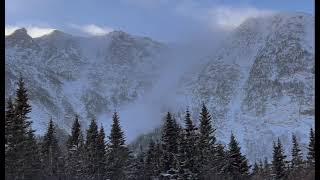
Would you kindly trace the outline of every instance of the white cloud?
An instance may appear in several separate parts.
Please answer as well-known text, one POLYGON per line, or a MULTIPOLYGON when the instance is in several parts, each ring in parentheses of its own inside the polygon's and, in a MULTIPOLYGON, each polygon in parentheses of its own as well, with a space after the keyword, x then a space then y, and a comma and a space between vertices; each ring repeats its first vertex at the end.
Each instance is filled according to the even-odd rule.
POLYGON ((221 27, 227 29, 231 29, 237 27, 247 19, 249 18, 256 17, 264 16, 272 14, 272 11, 266 10, 260 10, 252 7, 242 8, 235 8, 220 6, 222 7, 215 8, 208 11, 209 21, 212 21, 208 23, 211 23, 216 24, 221 27))
POLYGON ((50 28, 46 28, 34 26, 18 26, 6 25, 5 28, 5 35, 9 35, 13 33, 16 30, 23 27, 26 28, 27 32, 30 36, 34 38, 42 36, 50 33, 54 30, 56 29, 50 28))
POLYGON ((6 25, 5 28, 5 35, 9 35, 13 33, 16 29, 19 29, 19 27, 15 26, 6 25))
POLYGON ((269 10, 262 9, 258 9, 253 7, 234 7, 224 6, 218 5, 210 7, 202 7, 194 1, 189 1, 179 4, 175 9, 178 14, 189 17, 195 20, 200 21, 206 24, 211 28, 220 28, 229 30, 234 28, 238 26, 242 23, 247 19, 253 17, 265 16, 274 13, 273 11, 269 10))
POLYGON ((113 31, 113 29, 109 27, 103 26, 103 27, 92 24, 80 26, 80 25, 73 24, 69 25, 73 28, 77 29, 87 34, 92 35, 104 35, 112 31, 113 31))

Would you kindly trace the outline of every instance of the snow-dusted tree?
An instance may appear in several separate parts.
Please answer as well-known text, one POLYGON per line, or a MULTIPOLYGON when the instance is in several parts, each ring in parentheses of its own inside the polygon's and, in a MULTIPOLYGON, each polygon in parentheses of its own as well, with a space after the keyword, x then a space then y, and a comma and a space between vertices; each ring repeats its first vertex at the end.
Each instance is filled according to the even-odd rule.
POLYGON ((129 160, 130 160, 129 169, 128 167, 127 179, 130 180, 138 180, 136 179, 146 180, 150 179, 147 174, 147 168, 145 162, 146 157, 145 156, 145 152, 142 151, 142 146, 140 146, 140 152, 135 156, 131 156, 129 160))
POLYGON ((10 166, 10 164, 15 160, 11 157, 10 156, 10 152, 12 156, 12 153, 11 148, 13 147, 12 145, 13 141, 12 139, 14 136, 13 122, 15 118, 15 115, 13 103, 11 98, 9 98, 7 102, 7 105, 5 113, 5 170, 6 178, 9 178, 9 172, 11 171, 10 166))
POLYGON ((228 146, 227 157, 228 158, 227 163, 227 173, 231 176, 235 178, 240 178, 245 177, 248 175, 250 166, 248 165, 248 161, 244 155, 242 155, 241 150, 241 149, 238 142, 237 142, 235 137, 232 132, 230 142, 228 146))
POLYGON ((165 176, 176 176, 177 170, 177 164, 178 142, 179 130, 177 124, 175 120, 171 115, 169 111, 166 116, 165 122, 163 128, 161 140, 162 151, 161 162, 162 160, 161 167, 161 171, 164 177, 165 176))
POLYGON ((116 111, 113 115, 113 123, 111 127, 111 132, 109 136, 108 135, 109 140, 107 158, 107 178, 112 179, 120 179, 118 180, 126 179, 127 172, 128 172, 130 153, 126 145, 125 146, 125 141, 124 134, 121 128, 118 115, 116 111))
POLYGON ((7 176, 12 178, 23 179, 32 177, 36 178, 40 173, 41 164, 39 157, 39 148, 37 143, 34 137, 34 132, 31 127, 32 122, 28 116, 31 111, 31 106, 29 103, 28 93, 23 80, 20 76, 18 83, 18 88, 16 91, 16 97, 14 103, 9 106, 11 106, 6 113, 6 118, 10 123, 6 122, 7 126, 9 125, 7 134, 13 134, 8 136, 7 135, 6 160, 5 158, 7 172, 6 172, 7 176))
POLYGON ((97 171, 99 166, 98 151, 98 127, 96 123, 95 119, 92 119, 88 129, 87 129, 85 146, 86 154, 85 160, 86 170, 86 174, 88 178, 88 179, 92 179, 97 178, 98 173, 97 171))
POLYGON ((267 157, 265 157, 263 165, 263 176, 264 178, 269 179, 271 172, 270 165, 268 161, 267 157))
POLYGON ((103 179, 105 177, 106 173, 106 162, 107 164, 106 157, 106 152, 105 135, 104 130, 102 125, 101 125, 98 136, 97 144, 98 152, 97 150, 98 163, 98 167, 97 171, 98 177, 97 179, 103 179))
POLYGON ((315 138, 313 129, 311 127, 310 132, 309 139, 308 152, 307 157, 309 166, 314 167, 315 163, 315 138))
POLYGON ((292 149, 291 154, 292 152, 291 168, 294 170, 298 170, 302 168, 303 166, 303 160, 302 153, 300 147, 300 146, 295 135, 292 135, 292 149))
POLYGON ((79 178, 83 177, 85 174, 85 167, 84 169, 85 161, 84 163, 85 157, 85 153, 83 136, 81 130, 81 126, 79 120, 79 118, 76 114, 75 119, 72 128, 71 136, 68 138, 66 146, 67 146, 66 168, 66 173, 68 177, 79 178))
POLYGON ((216 149, 215 148, 216 144, 216 139, 214 134, 215 130, 212 125, 211 115, 210 114, 204 103, 202 107, 200 115, 200 122, 199 131, 200 135, 198 144, 197 145, 200 150, 199 153, 198 165, 200 166, 199 169, 201 175, 203 180, 203 176, 206 176, 206 174, 210 173, 216 169, 215 165, 219 164, 215 160, 216 149))
POLYGON ((284 151, 281 143, 279 137, 278 140, 277 145, 274 141, 273 146, 273 153, 272 170, 272 176, 276 179, 285 179, 287 175, 286 168, 286 161, 285 163, 286 156, 284 153, 284 151))
POLYGON ((160 144, 156 144, 152 139, 149 144, 148 149, 146 155, 145 165, 146 175, 149 179, 153 179, 159 176, 160 172, 160 159, 161 153, 160 144))
POLYGON ((47 177, 56 177, 60 176, 63 169, 60 168, 61 164, 62 154, 60 148, 58 144, 58 141, 56 137, 54 125, 52 119, 50 119, 48 126, 47 132, 45 134, 43 140, 41 144, 41 158, 44 174, 47 177))
POLYGON ((197 129, 193 123, 191 118, 191 114, 187 108, 184 123, 185 123, 185 127, 181 133, 179 140, 179 154, 178 158, 179 164, 179 178, 182 179, 198 179, 198 175, 199 171, 197 161, 198 163, 199 152, 197 146, 198 138, 196 130, 198 130, 197 129))

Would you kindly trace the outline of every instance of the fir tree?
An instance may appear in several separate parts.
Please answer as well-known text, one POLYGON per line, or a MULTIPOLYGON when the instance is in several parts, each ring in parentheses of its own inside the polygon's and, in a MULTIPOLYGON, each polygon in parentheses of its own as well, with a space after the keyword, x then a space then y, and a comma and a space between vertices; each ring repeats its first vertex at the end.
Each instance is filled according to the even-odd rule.
POLYGON ((196 131, 197 129, 193 123, 191 119, 191 116, 189 110, 187 109, 185 117, 185 127, 184 131, 181 132, 179 146, 179 163, 180 161, 179 168, 179 177, 182 179, 195 179, 199 178, 197 176, 199 172, 197 164, 198 151, 197 146, 197 136, 196 131))
POLYGON ((264 160, 263 171, 264 177, 266 177, 270 175, 270 165, 269 165, 267 157, 266 156, 264 160))
POLYGON ((273 158, 272 165, 273 177, 276 179, 285 179, 287 174, 286 173, 286 165, 285 161, 286 155, 285 157, 284 152, 282 146, 282 145, 279 138, 278 137, 278 141, 277 145, 274 141, 273 150, 273 158))
POLYGON ((28 93, 23 80, 21 76, 18 83, 18 88, 16 91, 16 97, 12 108, 11 104, 10 111, 12 112, 7 112, 7 116, 6 118, 10 117, 10 123, 6 123, 11 127, 7 129, 14 135, 12 136, 7 136, 7 146, 6 159, 7 175, 19 179, 24 179, 32 176, 36 177, 39 176, 40 166, 38 145, 34 137, 34 132, 31 127, 32 122, 28 116, 31 111, 31 107, 29 103, 28 93), (13 110, 15 112, 12 114, 13 110))
POLYGON ((72 146, 76 145, 76 147, 79 147, 81 143, 79 143, 83 140, 80 137, 82 133, 81 132, 81 126, 79 120, 79 116, 77 115, 76 114, 75 118, 72 128, 71 136, 68 138, 67 142, 67 146, 68 148, 72 148, 72 146))
POLYGON ((105 135, 104 130, 102 124, 98 135, 98 141, 97 139, 98 147, 97 145, 98 151, 98 155, 97 153, 98 159, 98 163, 99 161, 98 168, 98 179, 103 178, 104 178, 106 171, 106 153, 105 135))
POLYGON ((255 161, 252 171, 252 175, 251 173, 252 176, 257 176, 258 175, 260 170, 258 165, 255 161))
POLYGON ((145 154, 142 150, 142 148, 140 145, 140 152, 135 156, 137 157, 132 157, 130 160, 130 167, 129 172, 127 176, 127 179, 132 180, 138 180, 136 179, 142 180, 146 180, 150 179, 147 174, 147 170, 145 162, 145 154))
POLYGON ((212 171, 218 169, 214 166, 217 164, 215 157, 214 159, 216 153, 215 146, 216 139, 214 135, 215 130, 212 126, 211 116, 205 104, 204 105, 203 103, 202 108, 200 115, 200 125, 199 129, 200 131, 198 147, 201 151, 200 152, 198 164, 200 167, 200 172, 203 176, 204 175, 212 171))
POLYGON ((160 172, 159 169, 159 165, 160 153, 162 152, 158 152, 157 149, 155 142, 152 139, 149 144, 148 149, 146 156, 145 164, 146 172, 146 177, 150 177, 148 178, 151 179, 158 177, 160 172))
POLYGON ((41 153, 42 161, 44 172, 45 175, 49 177, 56 177, 60 175, 62 170, 60 166, 61 156, 62 156, 60 148, 58 144, 58 141, 55 134, 55 130, 52 119, 50 119, 47 131, 44 137, 41 147, 41 153))
POLYGON ((97 171, 99 166, 98 151, 98 127, 95 120, 93 119, 92 119, 88 129, 87 128, 85 148, 86 150, 86 173, 89 179, 90 178, 97 178, 98 173, 97 171))
POLYGON ((128 149, 125 145, 125 140, 123 131, 121 129, 119 119, 117 112, 115 112, 113 116, 113 123, 111 127, 111 132, 109 136, 108 135, 109 141, 108 148, 107 161, 108 159, 107 173, 107 177, 110 179, 125 179, 127 174, 129 165, 130 153, 128 149))
POLYGON ((258 166, 259 168, 261 174, 263 170, 263 164, 261 159, 259 159, 259 164, 258 166))
POLYGON ((177 163, 178 143, 178 136, 179 132, 178 127, 176 122, 169 112, 168 111, 163 129, 161 140, 162 144, 162 158, 161 156, 162 161, 161 170, 162 168, 162 173, 167 174, 171 174, 173 177, 174 175, 170 173, 176 173, 177 169, 177 163))
POLYGON ((15 118, 15 113, 13 103, 11 98, 9 98, 7 102, 7 108, 5 112, 5 172, 6 178, 9 178, 9 175, 11 170, 10 168, 12 163, 15 161, 10 155, 13 155, 12 150, 13 146, 12 142, 13 143, 12 139, 14 136, 14 132, 13 125, 15 118), (8 158, 9 157, 11 158, 8 158))
POLYGON ((228 153, 227 151, 228 161, 227 172, 234 178, 246 177, 248 175, 250 166, 248 165, 248 161, 245 156, 241 154, 241 149, 233 134, 231 134, 230 142, 228 146, 228 153))
POLYGON ((311 127, 310 132, 309 139, 308 152, 307 156, 308 162, 310 166, 314 166, 315 164, 315 138, 313 129, 311 127))
POLYGON ((85 157, 85 152, 83 136, 81 131, 81 127, 79 121, 78 116, 75 116, 75 119, 72 128, 71 137, 70 135, 67 141, 67 151, 66 164, 66 168, 67 176, 70 177, 79 178, 84 176, 85 174, 85 168, 84 170, 85 161, 84 163, 85 157))
POLYGON ((7 102, 7 108, 5 112, 5 151, 6 153, 9 147, 10 147, 10 143, 12 142, 12 139, 14 135, 13 133, 14 129, 12 128, 15 118, 15 112, 13 103, 11 98, 9 98, 7 102))
POLYGON ((301 151, 299 144, 295 135, 292 135, 292 142, 293 146, 292 147, 292 152, 291 150, 292 154, 291 167, 293 170, 297 170, 301 168, 302 168, 303 164, 302 152, 301 151))

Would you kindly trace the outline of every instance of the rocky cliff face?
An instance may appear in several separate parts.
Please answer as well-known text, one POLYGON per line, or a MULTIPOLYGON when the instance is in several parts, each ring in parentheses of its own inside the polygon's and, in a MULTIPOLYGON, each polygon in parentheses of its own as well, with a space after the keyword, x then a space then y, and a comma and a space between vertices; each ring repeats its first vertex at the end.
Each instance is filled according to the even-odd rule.
MULTIPOLYGON (((250 160, 266 156, 270 158, 272 151, 272 140, 280 137, 288 151, 291 147, 291 134, 296 133, 305 150, 308 139, 309 128, 314 126, 314 19, 311 15, 300 13, 278 14, 266 17, 249 19, 238 27, 204 61, 200 61, 177 77, 177 87, 173 90, 178 103, 174 110, 177 116, 182 115, 186 106, 190 106, 196 120, 198 116, 200 104, 205 101, 213 116, 214 125, 217 129, 217 137, 224 143, 228 143, 231 131, 235 134, 242 146, 242 150, 247 154, 250 160)), ((163 70, 161 66, 166 62, 175 62, 174 57, 166 61, 159 56, 168 50, 168 46, 154 41, 148 38, 136 37, 123 32, 116 31, 105 36, 85 38, 72 36, 59 31, 55 31, 48 35, 34 39, 27 35, 25 29, 21 29, 6 38, 6 96, 11 95, 14 88, 14 83, 20 73, 25 77, 30 90, 30 94, 34 110, 32 115, 38 125, 47 121, 50 114, 56 118, 64 128, 69 128, 74 113, 80 113, 85 120, 102 113, 112 112, 116 108, 120 108, 134 102, 156 88, 154 83, 162 74, 163 70)))

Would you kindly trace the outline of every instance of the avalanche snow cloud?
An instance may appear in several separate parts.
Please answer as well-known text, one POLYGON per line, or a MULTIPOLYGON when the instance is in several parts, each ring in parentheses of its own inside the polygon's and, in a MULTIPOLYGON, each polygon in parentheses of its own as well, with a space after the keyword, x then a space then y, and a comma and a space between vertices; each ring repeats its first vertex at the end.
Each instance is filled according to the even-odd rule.
POLYGON ((85 128, 92 117, 96 118, 109 130, 113 110, 119 111, 121 122, 127 137, 130 142, 140 134, 149 132, 161 124, 164 113, 169 110, 174 112, 179 121, 188 105, 195 121, 198 117, 199 107, 202 102, 206 103, 212 114, 217 137, 222 143, 228 143, 231 130, 240 142, 244 153, 252 160, 266 156, 271 157, 272 140, 280 137, 289 152, 291 132, 296 134, 305 149, 308 138, 309 127, 314 127, 314 16, 302 13, 280 13, 267 16, 248 19, 234 29, 222 34, 218 33, 199 38, 195 35, 189 39, 200 39, 204 41, 191 41, 185 40, 183 45, 159 43, 149 38, 131 35, 121 31, 114 31, 102 36, 82 37, 75 36, 56 30, 47 35, 36 38, 29 37, 25 29, 18 29, 6 38, 6 86, 6 97, 13 95, 19 73, 26 78, 33 109, 31 114, 38 133, 42 132, 51 115, 60 127, 69 132, 75 114, 79 114, 85 128))

